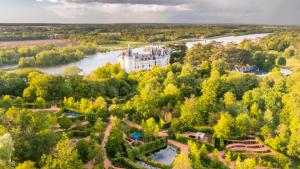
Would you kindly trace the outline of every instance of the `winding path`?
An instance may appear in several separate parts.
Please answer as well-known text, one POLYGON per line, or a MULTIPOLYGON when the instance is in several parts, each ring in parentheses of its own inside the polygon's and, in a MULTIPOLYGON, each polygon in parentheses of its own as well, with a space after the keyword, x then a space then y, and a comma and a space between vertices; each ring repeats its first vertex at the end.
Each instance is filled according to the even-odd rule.
POLYGON ((105 145, 107 144, 108 136, 109 136, 112 129, 112 124, 114 117, 112 116, 110 116, 109 121, 109 123, 104 132, 104 137, 101 143, 101 147, 103 148, 104 154, 104 168, 107 169, 111 168, 118 169, 125 169, 123 168, 119 168, 112 165, 112 163, 107 156, 107 151, 106 153, 105 145))
POLYGON ((104 132, 104 137, 101 143, 101 147, 103 148, 104 154, 104 168, 106 169, 110 169, 108 168, 112 167, 112 163, 111 162, 107 156, 107 155, 105 147, 106 143, 107 143, 108 137, 109 136, 112 129, 112 124, 113 118, 112 115, 109 119, 109 123, 107 127, 104 132))
POLYGON ((42 111, 48 112, 52 112, 59 111, 62 109, 55 106, 50 107, 52 108, 37 109, 27 109, 32 111, 35 112, 44 112, 42 111))

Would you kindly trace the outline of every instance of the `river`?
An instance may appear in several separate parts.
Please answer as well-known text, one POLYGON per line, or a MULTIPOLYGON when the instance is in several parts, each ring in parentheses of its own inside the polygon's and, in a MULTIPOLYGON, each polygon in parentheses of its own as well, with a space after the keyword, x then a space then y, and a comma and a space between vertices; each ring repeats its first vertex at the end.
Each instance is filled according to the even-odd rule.
MULTIPOLYGON (((98 67, 102 66, 108 63, 112 63, 113 64, 118 62, 118 56, 121 52, 121 50, 117 50, 119 51, 112 51, 104 53, 98 53, 93 55, 89 55, 87 56, 83 59, 79 61, 70 63, 67 64, 54 66, 51 67, 35 68, 43 72, 51 74, 61 74, 65 68, 71 66, 75 66, 79 67, 82 71, 82 74, 86 74, 90 73, 98 67)), ((270 34, 250 34, 248 35, 236 36, 232 36, 213 38, 204 39, 199 41, 187 42, 186 44, 188 48, 190 48, 196 44, 199 43, 205 44, 210 42, 212 41, 216 41, 221 43, 225 45, 229 43, 239 43, 246 39, 250 39, 253 40, 265 37, 266 36, 270 34)), ((13 69, 17 68, 17 65, 9 65, 11 66, 6 66, 0 67, 0 70, 4 70, 13 69)), ((137 52, 141 52, 144 48, 135 48, 134 51, 137 52)))

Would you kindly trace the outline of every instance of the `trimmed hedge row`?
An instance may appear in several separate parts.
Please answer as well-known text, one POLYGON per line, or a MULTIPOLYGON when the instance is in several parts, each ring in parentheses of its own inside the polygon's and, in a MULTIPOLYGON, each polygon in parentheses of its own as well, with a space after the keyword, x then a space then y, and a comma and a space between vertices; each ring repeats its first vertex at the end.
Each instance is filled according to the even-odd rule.
POLYGON ((155 161, 151 159, 146 157, 147 156, 142 156, 138 157, 139 160, 144 162, 154 167, 160 168, 163 169, 171 169, 171 166, 166 165, 155 161))
POLYGON ((73 137, 77 137, 81 138, 86 137, 90 135, 90 132, 88 131, 74 130, 68 132, 68 135, 71 139, 73 137))
POLYGON ((177 134, 176 137, 176 141, 180 142, 184 144, 188 144, 186 143, 190 140, 194 141, 200 145, 201 147, 203 143, 204 144, 205 144, 209 152, 210 150, 210 152, 213 151, 214 148, 213 145, 206 143, 202 142, 198 140, 197 139, 184 137, 179 134, 177 134))
POLYGON ((152 141, 148 143, 141 145, 132 149, 131 148, 132 153, 134 153, 136 155, 144 155, 149 154, 156 151, 161 149, 162 148, 167 147, 167 140, 164 138, 160 138, 155 141, 152 141))
POLYGON ((126 149, 128 158, 132 160, 136 159, 139 156, 143 156, 147 154, 149 154, 158 150, 162 148, 167 147, 167 140, 165 138, 161 138, 151 142, 138 146, 138 147, 131 148, 131 146, 127 144, 125 144, 126 149))
POLYGON ((181 129, 181 132, 189 132, 187 131, 192 132, 201 132, 210 134, 214 134, 214 129, 213 127, 201 126, 199 127, 185 127, 181 129))
POLYGON ((143 167, 133 161, 129 159, 124 157, 119 157, 121 158, 116 158, 112 160, 113 165, 119 164, 123 167, 133 169, 147 169, 143 167))

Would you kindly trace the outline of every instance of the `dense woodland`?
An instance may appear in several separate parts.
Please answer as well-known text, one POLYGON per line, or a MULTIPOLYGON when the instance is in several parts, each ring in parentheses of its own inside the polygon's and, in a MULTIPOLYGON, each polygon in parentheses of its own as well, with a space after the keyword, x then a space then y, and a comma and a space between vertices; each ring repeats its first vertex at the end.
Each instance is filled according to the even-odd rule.
MULTIPOLYGON (((82 76, 75 67, 68 68, 63 75, 51 75, 29 69, 17 70, 10 73, 0 71, 0 123, 0 168, 14 168, 21 169, 26 168, 61 169, 70 168, 81 169, 91 159, 94 163, 94 168, 103 168, 103 149, 99 145, 103 137, 102 133, 111 115, 119 119, 115 121, 106 146, 107 155, 115 162, 129 168, 140 168, 133 162, 135 158, 146 161, 147 150, 166 145, 165 140, 158 138, 158 131, 167 129, 169 137, 188 145, 190 153, 188 156, 182 153, 177 156, 173 164, 174 169, 228 168, 217 161, 217 153, 223 150, 227 139, 243 139, 250 135, 257 137, 262 142, 276 152, 276 156, 249 156, 228 151, 226 155, 226 160, 235 162, 237 169, 253 169, 257 166, 280 168, 294 168, 299 167, 300 149, 300 101, 299 85, 300 75, 297 65, 299 61, 300 39, 300 34, 295 31, 274 34, 255 42, 247 40, 238 45, 230 44, 226 46, 216 43, 205 45, 197 45, 188 50, 180 43, 171 43, 167 45, 174 49, 172 63, 165 68, 156 67, 149 71, 143 71, 128 73, 121 69, 119 65, 108 65, 100 67, 90 74, 82 76), (129 133, 133 130, 121 122, 124 117, 141 125, 145 144, 138 148, 134 149, 129 148, 123 137, 123 133, 129 133), (72 127, 79 119, 71 120, 62 116, 63 112, 59 111, 54 113, 33 111, 37 109, 49 108, 52 104, 56 104, 63 109, 79 112, 83 114, 82 118, 89 122, 88 128, 72 127), (186 131, 202 131, 213 135, 213 142, 209 144, 199 143, 192 140, 185 140, 178 135, 186 131), (243 73, 232 71, 234 67, 241 67, 254 64, 263 71, 271 71, 267 77, 260 77, 251 73, 243 73), (285 76, 279 72, 284 65, 293 70, 291 76, 285 76), (73 145, 71 138, 91 136, 91 141, 82 140, 73 145), (65 130, 59 131, 53 129, 57 124, 65 130), (213 154, 212 158, 207 157, 209 153, 213 154)), ((54 64, 61 62, 65 59, 72 59, 82 56, 80 47, 70 47, 66 49, 51 49, 46 52, 41 52, 35 56, 32 62, 43 65, 43 60, 48 60, 54 64), (73 54, 59 55, 65 52, 73 54), (57 57, 57 61, 52 59, 57 57)), ((35 48, 22 53, 20 49, 14 51, 22 55, 31 56, 44 46, 35 48)), ((125 30, 122 24, 113 30, 103 27, 103 31, 116 31, 120 29, 125 30)), ((240 31, 230 28, 231 32, 244 33, 243 26, 240 31)), ((27 64, 29 58, 25 57, 19 61, 27 64)), ((132 25, 127 27, 129 32, 138 25, 132 25)), ((180 33, 183 25, 173 31, 180 33)), ((197 32, 197 25, 189 30, 197 32)), ((168 167, 148 161, 162 168, 168 167)), ((82 36, 79 41, 90 38, 82 36)), ((188 38, 180 34, 177 38, 188 38)), ((159 30, 169 26, 162 25, 159 30)), ((101 39, 96 37, 93 43, 101 39)), ((128 33, 128 37, 136 38, 128 33)), ((270 31, 264 29, 260 32, 270 31)), ((196 36, 192 33, 188 36, 196 36)))

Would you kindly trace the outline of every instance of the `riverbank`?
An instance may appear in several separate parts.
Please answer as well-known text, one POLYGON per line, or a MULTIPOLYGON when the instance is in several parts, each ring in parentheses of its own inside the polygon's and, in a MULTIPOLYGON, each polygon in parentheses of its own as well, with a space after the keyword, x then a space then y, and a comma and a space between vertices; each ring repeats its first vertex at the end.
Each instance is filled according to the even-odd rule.
MULTIPOLYGON (((32 68, 46 73, 53 74, 62 74, 65 68, 71 66, 75 66, 81 69, 83 74, 88 74, 95 70, 98 67, 103 66, 108 63, 114 64, 118 62, 118 57, 121 52, 128 47, 129 43, 135 52, 140 52, 144 49, 140 46, 145 46, 150 44, 138 42, 120 41, 116 44, 110 44, 102 45, 102 49, 107 52, 97 53, 93 55, 88 55, 84 57, 84 59, 74 62, 61 65, 51 66, 53 67, 48 67, 32 68), (109 51, 103 49, 110 49, 109 51)), ((269 34, 249 34, 251 35, 235 36, 231 36, 220 38, 219 37, 214 39, 213 38, 207 39, 200 41, 195 41, 195 39, 188 40, 184 40, 188 48, 189 48, 198 43, 206 43, 209 41, 219 41, 229 43, 238 43, 245 39, 255 39, 264 37, 269 34)), ((20 69, 16 64, 11 66, 6 66, 4 69, 0 66, 0 70, 7 71, 11 71, 15 70, 20 69)), ((166 42, 157 44, 155 45, 161 45, 168 42, 166 42)), ((101 50, 101 44, 100 47, 101 50)))

